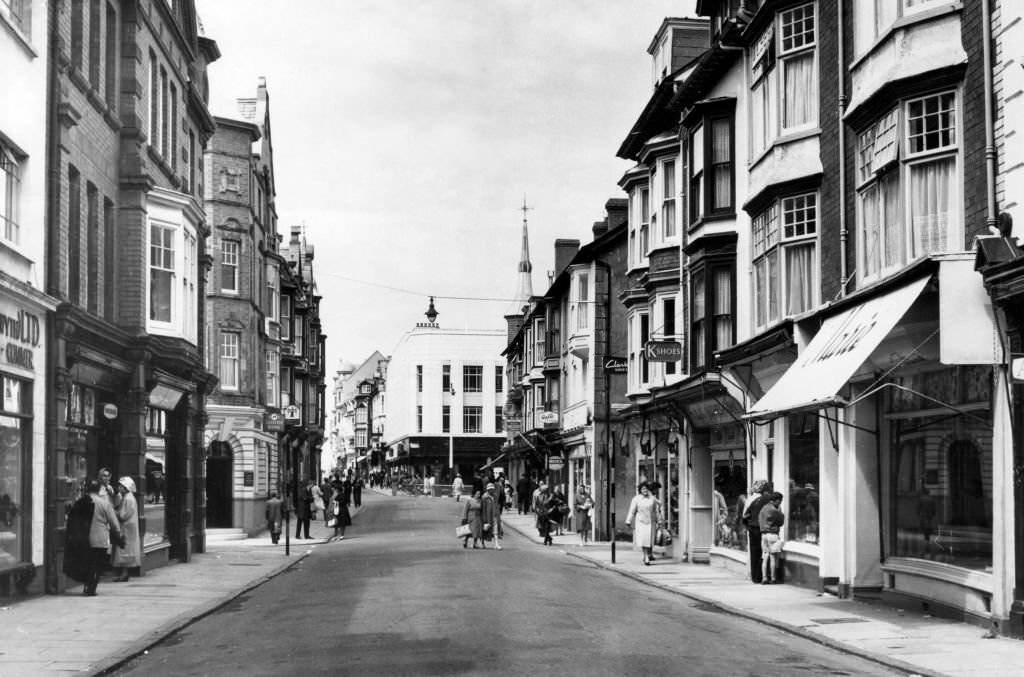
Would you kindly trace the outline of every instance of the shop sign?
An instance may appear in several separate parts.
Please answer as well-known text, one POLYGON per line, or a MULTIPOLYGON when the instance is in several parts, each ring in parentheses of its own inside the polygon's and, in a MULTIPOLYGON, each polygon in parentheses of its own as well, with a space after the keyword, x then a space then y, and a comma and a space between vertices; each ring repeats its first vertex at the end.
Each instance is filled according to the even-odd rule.
POLYGON ((674 362, 679 361, 682 357, 682 346, 681 342, 675 341, 648 341, 645 345, 645 355, 648 360, 654 362, 674 362))
POLYGON ((290 405, 284 408, 283 413, 285 421, 289 423, 295 422, 296 423, 300 421, 301 411, 297 405, 290 405))
POLYGON ((268 432, 282 432, 285 426, 284 417, 281 413, 272 412, 264 415, 264 430, 268 432))
POLYGON ((560 456, 551 456, 548 460, 548 467, 551 469, 561 469, 564 465, 564 459, 560 456))
POLYGON ((102 409, 102 413, 104 417, 109 420, 117 419, 118 414, 118 409, 116 405, 111 403, 104 403, 102 409))
POLYGON ((505 423, 505 428, 507 432, 513 434, 521 432, 522 427, 521 418, 515 417, 513 418, 506 418, 505 423))
POLYGON ((539 419, 544 428, 557 428, 559 417, 557 413, 549 411, 545 411, 540 414, 539 419))
POLYGON ((17 308, 11 315, 0 311, 0 338, 8 341, 0 351, 3 361, 10 365, 33 371, 35 370, 34 361, 35 354, 33 349, 40 347, 42 334, 41 323, 38 316, 17 308))
POLYGON ((626 358, 622 357, 611 357, 606 360, 604 367, 605 371, 609 373, 627 373, 628 369, 628 363, 626 358))
POLYGON ((254 471, 243 471, 243 486, 248 487, 254 487, 254 471))

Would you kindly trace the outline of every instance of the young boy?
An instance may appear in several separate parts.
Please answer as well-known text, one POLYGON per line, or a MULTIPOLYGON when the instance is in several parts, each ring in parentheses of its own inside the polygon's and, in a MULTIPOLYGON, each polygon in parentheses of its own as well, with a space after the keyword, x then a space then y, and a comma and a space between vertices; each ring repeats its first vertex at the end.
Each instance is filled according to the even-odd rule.
POLYGON ((761 584, 769 584, 778 582, 778 565, 779 555, 782 550, 782 541, 780 535, 780 530, 786 518, 780 509, 783 496, 778 492, 773 492, 770 496, 769 502, 762 508, 758 516, 758 523, 760 528, 762 543, 762 577, 761 584))

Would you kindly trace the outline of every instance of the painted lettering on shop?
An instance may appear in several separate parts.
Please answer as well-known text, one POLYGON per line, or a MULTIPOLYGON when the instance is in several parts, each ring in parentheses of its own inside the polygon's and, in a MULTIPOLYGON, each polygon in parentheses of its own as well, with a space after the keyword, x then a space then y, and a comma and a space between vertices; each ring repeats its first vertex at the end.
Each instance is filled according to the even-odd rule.
POLYGON ((832 337, 808 362, 821 362, 842 354, 852 351, 863 338, 871 332, 878 322, 878 313, 876 312, 862 322, 858 323, 857 313, 852 314, 845 326, 832 337))
POLYGON ((0 312, 0 335, 33 347, 38 347, 40 343, 41 331, 39 317, 19 309, 16 316, 10 316, 0 312))
POLYGON ((0 337, 11 339, 0 352, 3 361, 10 365, 34 371, 34 352, 30 349, 40 345, 41 335, 41 324, 39 318, 35 315, 19 309, 15 315, 0 313, 0 337))

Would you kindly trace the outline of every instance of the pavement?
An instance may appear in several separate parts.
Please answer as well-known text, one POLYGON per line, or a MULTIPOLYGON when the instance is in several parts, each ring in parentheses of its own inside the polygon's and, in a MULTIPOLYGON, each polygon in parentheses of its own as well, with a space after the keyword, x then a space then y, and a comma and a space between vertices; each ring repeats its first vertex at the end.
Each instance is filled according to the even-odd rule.
MULTIPOLYGON (((207 553, 194 555, 189 563, 161 567, 123 584, 102 579, 96 597, 83 597, 78 586, 64 594, 5 599, 0 608, 0 677, 107 674, 177 631, 290 568, 326 542, 333 532, 320 521, 312 523, 309 540, 291 540, 287 556, 283 542, 275 546, 266 534, 242 540, 209 542, 207 553)), ((550 548, 634 580, 884 665, 911 675, 970 677, 1024 675, 1024 641, 989 637, 983 628, 862 600, 844 600, 793 585, 760 586, 729 570, 708 565, 683 563, 661 557, 645 567, 629 543, 618 543, 616 562, 612 564, 609 543, 580 545, 577 534, 555 535, 550 548)), ((504 528, 517 532, 539 548, 543 547, 531 515, 503 514, 504 528)), ((451 498, 420 498, 416 500, 453 502, 451 498)), ((354 510, 354 526, 358 526, 358 510, 354 510)))

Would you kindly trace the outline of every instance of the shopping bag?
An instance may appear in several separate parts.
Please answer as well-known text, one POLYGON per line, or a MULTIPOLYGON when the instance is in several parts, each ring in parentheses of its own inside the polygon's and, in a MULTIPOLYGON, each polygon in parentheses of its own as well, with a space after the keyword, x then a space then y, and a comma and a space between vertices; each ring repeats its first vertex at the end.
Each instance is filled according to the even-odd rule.
POLYGON ((459 525, 456 529, 456 534, 457 538, 463 538, 471 536, 471 531, 470 527, 467 523, 466 525, 459 525))
POLYGON ((336 518, 331 518, 326 524, 327 527, 335 527, 337 522, 336 518))

